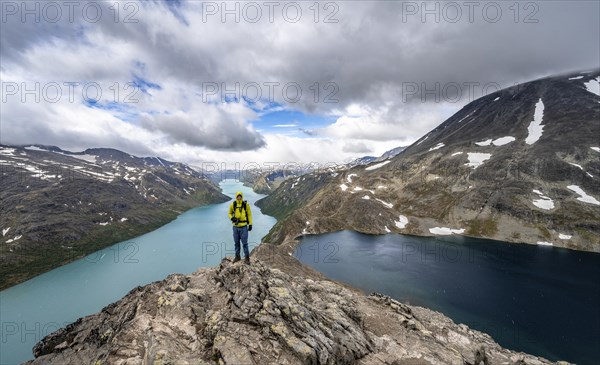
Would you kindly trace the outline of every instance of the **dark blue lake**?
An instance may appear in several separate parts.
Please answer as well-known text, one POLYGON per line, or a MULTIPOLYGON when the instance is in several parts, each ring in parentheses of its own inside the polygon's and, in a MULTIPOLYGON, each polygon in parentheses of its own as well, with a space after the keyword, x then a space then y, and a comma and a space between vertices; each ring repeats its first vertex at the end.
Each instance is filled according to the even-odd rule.
POLYGON ((509 243, 456 236, 431 238, 406 236, 394 234, 376 236, 347 231, 326 234, 304 236, 294 254, 300 261, 335 279, 359 288, 368 293, 375 291, 383 293, 403 302, 426 307, 443 313, 455 321, 490 334, 498 343, 507 348, 537 355, 554 361, 563 360, 583 365, 596 365, 600 358, 600 254, 574 251, 552 247, 509 243))

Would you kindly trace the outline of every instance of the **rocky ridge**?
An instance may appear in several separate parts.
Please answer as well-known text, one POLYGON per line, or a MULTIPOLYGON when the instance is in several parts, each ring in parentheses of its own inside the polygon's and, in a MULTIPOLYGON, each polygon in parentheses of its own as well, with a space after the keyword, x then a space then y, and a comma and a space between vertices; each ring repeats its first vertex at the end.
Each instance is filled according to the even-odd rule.
POLYGON ((26 365, 135 364, 186 364, 193 365, 216 364, 364 364, 413 365, 486 364, 537 365, 553 364, 545 359, 501 348, 488 335, 453 322, 441 314, 424 308, 406 305, 378 293, 369 295, 324 278, 305 266, 300 273, 297 269, 299 263, 267 249, 262 244, 252 264, 233 263, 229 257, 224 258, 218 267, 201 269, 189 275, 173 274, 162 280, 134 289, 120 300, 103 308, 99 313, 82 318, 46 337, 34 347, 35 360, 28 361, 26 365), (282 271, 274 261, 286 268, 282 271))

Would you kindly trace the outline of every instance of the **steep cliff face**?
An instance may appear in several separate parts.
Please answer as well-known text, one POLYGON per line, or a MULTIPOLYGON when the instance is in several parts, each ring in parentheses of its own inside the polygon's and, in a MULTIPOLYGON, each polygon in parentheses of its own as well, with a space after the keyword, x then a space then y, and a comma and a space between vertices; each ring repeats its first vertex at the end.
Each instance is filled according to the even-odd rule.
POLYGON ((293 187, 284 183, 274 192, 257 203, 269 215, 290 206, 290 213, 274 227, 269 236, 271 242, 280 243, 303 233, 321 233, 345 229, 378 234, 393 232, 419 235, 458 234, 522 243, 551 245, 600 253, 600 97, 597 90, 600 79, 600 71, 549 77, 508 88, 475 100, 392 159, 333 173, 324 172, 293 187), (316 185, 311 181, 327 179, 327 184, 316 185))
POLYGON ((253 264, 233 263, 226 257, 218 267, 199 270, 190 275, 171 275, 164 280, 134 289, 122 299, 106 307, 99 313, 83 318, 43 339, 34 349, 36 359, 25 363, 29 365, 134 364, 371 364, 462 364, 551 364, 547 360, 501 348, 487 335, 456 324, 439 313, 418 307, 412 307, 378 294, 368 295, 328 280, 300 265, 289 256, 262 248, 256 256, 253 264), (286 267, 286 272, 276 268, 276 262, 286 267))

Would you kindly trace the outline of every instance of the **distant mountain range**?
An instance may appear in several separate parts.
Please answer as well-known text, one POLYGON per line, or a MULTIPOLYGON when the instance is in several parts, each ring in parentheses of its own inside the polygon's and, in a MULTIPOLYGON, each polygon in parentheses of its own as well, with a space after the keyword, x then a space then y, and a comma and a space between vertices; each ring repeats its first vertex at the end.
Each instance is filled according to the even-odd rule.
POLYGON ((216 185, 186 164, 168 161, 157 157, 137 157, 115 149, 105 148, 93 148, 80 152, 70 152, 55 146, 32 145, 20 146, 0 145, 0 232, 0 290, 102 248, 155 229, 173 219, 181 212, 199 205, 222 202, 229 200, 216 185))
MULTIPOLYGON (((351 168, 357 166, 366 165, 373 162, 383 161, 393 157, 403 151, 407 147, 397 147, 383 153, 380 157, 366 156, 356 158, 346 163, 339 164, 336 166, 322 166, 318 164, 304 166, 300 169, 295 170, 289 169, 256 169, 244 172, 244 174, 238 174, 237 178, 244 182, 246 186, 252 187, 255 192, 268 195, 277 189, 281 183, 287 179, 293 178, 297 179, 302 176, 313 172, 323 170, 330 171, 336 171, 351 168)), ((227 174, 220 174, 220 176, 227 176, 227 174)))
POLYGON ((373 156, 365 156, 354 159, 349 162, 344 165, 349 168, 362 165, 367 165, 373 162, 380 162, 394 157, 407 148, 404 146, 400 146, 384 152, 381 156, 377 157, 373 156))
POLYGON ((401 153, 390 159, 337 171, 307 174, 302 178, 285 181, 269 196, 257 202, 265 213, 276 215, 280 219, 266 238, 274 243, 292 242, 295 237, 308 233, 321 233, 345 229, 377 234, 392 232, 419 235, 447 235, 456 234, 514 242, 565 247, 580 250, 600 252, 600 79, 600 69, 544 78, 501 90, 473 101, 401 153))
POLYGON ((378 157, 372 156, 364 156, 356 158, 345 164, 345 167, 350 168, 356 166, 367 165, 373 162, 377 162, 384 161, 393 157, 397 155, 406 149, 405 145, 400 147, 392 148, 391 150, 385 151, 382 155, 378 157))

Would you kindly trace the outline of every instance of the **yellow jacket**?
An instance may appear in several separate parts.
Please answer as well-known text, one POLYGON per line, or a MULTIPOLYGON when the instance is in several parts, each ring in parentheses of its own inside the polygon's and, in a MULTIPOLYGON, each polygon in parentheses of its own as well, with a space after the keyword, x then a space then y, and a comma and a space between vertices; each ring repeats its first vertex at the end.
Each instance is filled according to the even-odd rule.
MULTIPOLYGON (((238 204, 236 198, 230 205, 229 209, 228 216, 230 220, 234 217, 239 218, 240 222, 232 225, 239 227, 242 227, 246 225, 252 225, 252 215, 251 210, 250 203, 246 202, 246 207, 244 210, 242 204, 238 204)), ((243 196, 242 192, 236 192, 235 197, 237 198, 238 195, 242 195, 242 202, 243 200, 243 196)))

